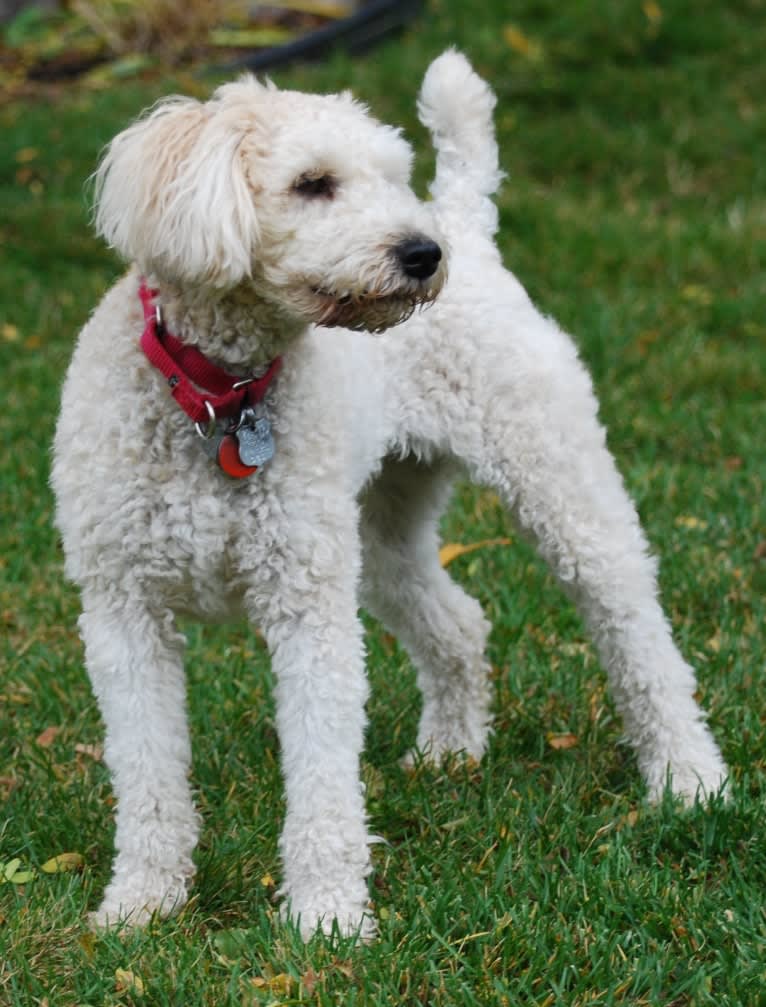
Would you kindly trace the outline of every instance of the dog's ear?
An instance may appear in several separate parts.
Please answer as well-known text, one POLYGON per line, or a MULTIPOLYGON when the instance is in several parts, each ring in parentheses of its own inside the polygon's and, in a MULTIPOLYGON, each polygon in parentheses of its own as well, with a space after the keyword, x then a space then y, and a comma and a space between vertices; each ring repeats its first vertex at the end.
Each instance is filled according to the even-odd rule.
MULTIPOLYGON (((231 104, 215 99, 205 104, 185 98, 171 98, 160 103, 110 143, 95 174, 95 221, 98 232, 125 258, 136 262, 141 270, 180 284, 205 283, 225 290, 250 275, 258 236, 255 208, 241 153, 242 142, 252 125, 253 115, 243 102, 231 104)), ((261 86, 252 82, 251 94, 261 86)))

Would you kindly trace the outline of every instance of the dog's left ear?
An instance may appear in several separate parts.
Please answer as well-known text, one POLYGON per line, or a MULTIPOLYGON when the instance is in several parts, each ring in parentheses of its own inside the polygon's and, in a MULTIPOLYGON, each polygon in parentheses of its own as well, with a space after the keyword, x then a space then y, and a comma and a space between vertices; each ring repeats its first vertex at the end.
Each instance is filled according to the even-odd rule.
POLYGON ((258 95, 262 86, 251 80, 219 92, 206 104, 183 98, 166 99, 118 136, 109 145, 95 175, 95 219, 97 229, 122 256, 137 263, 142 271, 179 284, 208 284, 221 289, 231 288, 251 274, 258 234, 256 212, 242 154, 243 142, 257 121, 258 95))

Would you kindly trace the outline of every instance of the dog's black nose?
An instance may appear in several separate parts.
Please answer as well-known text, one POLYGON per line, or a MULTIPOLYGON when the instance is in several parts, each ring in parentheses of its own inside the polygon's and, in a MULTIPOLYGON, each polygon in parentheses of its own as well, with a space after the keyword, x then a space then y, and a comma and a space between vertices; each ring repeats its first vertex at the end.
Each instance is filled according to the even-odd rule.
POLYGON ((417 237, 403 240, 395 246, 395 253, 405 273, 410 277, 417 279, 426 279, 434 274, 442 257, 442 251, 438 244, 427 238, 417 237))

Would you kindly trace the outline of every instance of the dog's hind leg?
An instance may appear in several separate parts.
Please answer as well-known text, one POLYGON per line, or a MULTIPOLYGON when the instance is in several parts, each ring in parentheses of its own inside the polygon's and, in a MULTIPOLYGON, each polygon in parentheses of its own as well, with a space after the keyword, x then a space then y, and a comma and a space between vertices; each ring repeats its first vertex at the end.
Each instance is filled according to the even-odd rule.
POLYGON ((184 672, 182 662, 183 638, 175 631, 170 613, 150 613, 147 608, 126 601, 122 607, 86 593, 80 626, 86 652, 86 664, 106 728, 104 756, 112 774, 112 783, 117 802, 115 852, 112 877, 100 907, 91 918, 96 925, 143 925, 155 911, 164 916, 180 908, 186 901, 188 884, 194 872, 192 853, 197 841, 198 823, 187 777, 190 764, 190 746, 186 721, 184 672))
POLYGON ((479 759, 484 750, 489 729, 490 682, 488 664, 483 652, 490 627, 477 601, 466 594, 441 567, 438 555, 438 520, 451 491, 454 474, 444 464, 428 465, 410 457, 400 461, 388 460, 379 478, 366 493, 362 505, 362 533, 364 565, 362 604, 392 631, 407 650, 415 665, 423 702, 415 751, 434 761, 449 752, 462 752, 479 759))
POLYGON ((695 675, 674 645, 669 626, 659 604, 655 560, 651 557, 634 507, 627 494, 605 441, 589 379, 569 344, 549 321, 530 316, 528 330, 534 350, 527 358, 507 362, 508 345, 489 343, 478 351, 470 403, 456 402, 451 412, 441 402, 440 421, 449 431, 454 451, 476 481, 496 489, 578 605, 608 673, 614 697, 652 798, 660 796, 670 773, 672 791, 691 801, 697 792, 714 793, 726 778, 726 768, 695 698, 695 675))

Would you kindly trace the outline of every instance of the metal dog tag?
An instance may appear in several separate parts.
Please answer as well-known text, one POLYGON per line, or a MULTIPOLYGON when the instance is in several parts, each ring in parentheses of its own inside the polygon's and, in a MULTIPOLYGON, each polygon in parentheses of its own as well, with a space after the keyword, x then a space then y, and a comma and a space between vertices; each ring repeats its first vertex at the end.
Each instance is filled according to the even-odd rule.
POLYGON ((273 457, 275 448, 270 422, 265 415, 258 416, 253 409, 249 408, 243 411, 239 426, 235 432, 238 443, 240 460, 244 465, 261 467, 273 457))

